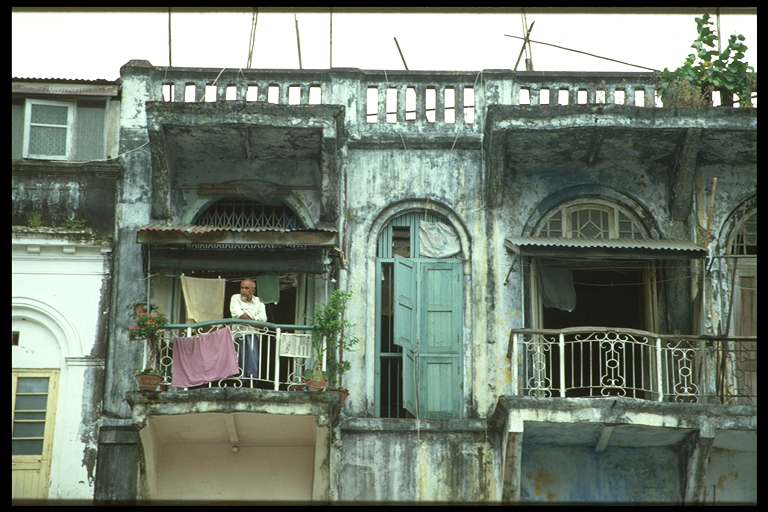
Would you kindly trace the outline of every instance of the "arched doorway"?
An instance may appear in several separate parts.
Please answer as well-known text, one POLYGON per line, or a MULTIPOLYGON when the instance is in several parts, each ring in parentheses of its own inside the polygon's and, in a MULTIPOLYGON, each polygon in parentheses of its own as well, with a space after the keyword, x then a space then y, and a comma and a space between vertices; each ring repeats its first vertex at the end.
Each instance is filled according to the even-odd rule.
POLYGON ((376 274, 377 304, 377 368, 376 399, 378 416, 385 417, 457 418, 462 416, 462 389, 463 263, 459 238, 451 225, 441 215, 422 211, 398 214, 389 220, 379 234, 377 244, 376 274))
MULTIPOLYGON (((553 367, 564 366, 564 372, 552 372, 553 389, 565 389, 565 397, 624 396, 646 399, 652 373, 648 347, 625 341, 624 337, 611 334, 589 334, 597 328, 652 331, 657 330, 655 267, 652 261, 629 257, 625 259, 610 253, 611 249, 604 249, 603 257, 586 257, 575 252, 531 259, 530 266, 534 326, 543 329, 585 328, 584 332, 565 334, 564 352, 553 351, 553 367)), ((621 245, 620 240, 642 240, 648 237, 647 230, 634 213, 607 201, 589 199, 566 202, 553 209, 544 216, 534 232, 546 245, 546 239, 559 239, 559 243, 586 250, 593 241, 619 241, 615 245, 621 245)))

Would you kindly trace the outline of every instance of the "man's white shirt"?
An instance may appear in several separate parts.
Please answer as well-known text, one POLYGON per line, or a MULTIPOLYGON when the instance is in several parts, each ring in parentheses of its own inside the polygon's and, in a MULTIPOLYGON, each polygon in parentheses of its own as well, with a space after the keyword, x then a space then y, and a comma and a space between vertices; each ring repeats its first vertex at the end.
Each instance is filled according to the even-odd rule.
POLYGON ((267 322, 267 317, 265 305, 261 302, 257 296, 252 296, 251 302, 244 302, 239 293, 232 296, 230 303, 230 311, 233 318, 240 318, 243 314, 247 314, 252 320, 267 322))

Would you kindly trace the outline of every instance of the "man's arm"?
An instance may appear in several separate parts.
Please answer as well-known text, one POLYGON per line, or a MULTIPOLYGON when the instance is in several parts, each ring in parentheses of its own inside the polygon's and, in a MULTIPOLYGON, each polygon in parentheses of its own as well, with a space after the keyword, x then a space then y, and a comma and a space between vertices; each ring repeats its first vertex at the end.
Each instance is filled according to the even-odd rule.
POLYGON ((255 320, 265 322, 267 321, 267 315, 266 311, 265 304, 261 302, 258 298, 254 297, 254 299, 258 301, 258 309, 257 314, 255 320))
MULTIPOLYGON (((241 318, 244 314, 239 297, 237 295, 233 295, 230 302, 230 313, 233 318, 241 318)), ((247 319, 247 314, 246 317, 247 319)))

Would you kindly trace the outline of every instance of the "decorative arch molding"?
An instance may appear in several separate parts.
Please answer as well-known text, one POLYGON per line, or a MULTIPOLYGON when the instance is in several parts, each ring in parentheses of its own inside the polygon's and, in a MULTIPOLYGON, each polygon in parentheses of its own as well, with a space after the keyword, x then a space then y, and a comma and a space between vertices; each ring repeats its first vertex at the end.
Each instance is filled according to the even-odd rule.
MULTIPOLYGON (((219 201, 225 199, 242 199, 244 197, 227 195, 217 195, 204 198, 199 198, 194 201, 182 217, 181 224, 186 225, 192 224, 195 218, 214 204, 219 201)), ((293 211, 307 229, 314 229, 316 226, 313 218, 303 201, 293 193, 281 197, 282 202, 293 211)))
POLYGON ((25 318, 37 323, 50 330, 59 343, 62 356, 65 358, 80 357, 84 356, 79 336, 75 327, 65 315, 49 304, 30 297, 12 297, 12 319, 25 318))
POLYGON ((578 185, 560 190, 547 197, 538 203, 529 216, 523 228, 522 236, 533 236, 539 226, 548 216, 554 210, 568 203, 585 202, 592 200, 601 204, 611 204, 631 214, 634 219, 644 228, 650 239, 663 239, 661 231, 652 213, 638 200, 611 187, 600 185, 578 185))
POLYGON ((757 212, 757 196, 756 194, 738 203, 736 207, 732 209, 722 224, 717 241, 717 246, 718 254, 725 254, 730 250, 732 237, 733 237, 743 218, 746 218, 757 212))
MULTIPOLYGON (((471 261, 471 239, 465 225, 458 215, 449 207, 441 203, 426 199, 409 199, 392 204, 383 209, 374 219, 369 232, 369 240, 377 240, 387 223, 395 217, 406 213, 427 211, 442 216, 456 230, 461 244, 462 259, 466 262, 471 261)), ((376 259, 376 243, 368 244, 366 257, 376 259)))

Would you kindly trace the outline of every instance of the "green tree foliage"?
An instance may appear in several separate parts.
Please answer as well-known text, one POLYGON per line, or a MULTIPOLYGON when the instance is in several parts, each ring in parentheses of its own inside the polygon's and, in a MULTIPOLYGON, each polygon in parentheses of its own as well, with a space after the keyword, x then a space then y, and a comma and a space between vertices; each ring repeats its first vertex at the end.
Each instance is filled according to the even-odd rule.
POLYGON ((313 335, 313 344, 316 354, 316 368, 308 373, 310 377, 321 381, 322 377, 327 377, 329 387, 336 387, 342 375, 351 367, 350 362, 342 359, 343 350, 351 350, 359 342, 359 338, 349 335, 347 331, 356 326, 344 318, 344 313, 347 307, 347 303, 353 294, 336 290, 331 296, 327 304, 318 307, 310 322, 314 326, 313 335), (327 359, 327 374, 323 376, 319 366, 323 358, 323 337, 326 341, 327 359))
POLYGON ((698 36, 691 46, 697 52, 689 54, 684 64, 672 72, 666 68, 657 76, 658 91, 665 107, 689 107, 710 106, 711 91, 720 91, 723 105, 731 105, 731 95, 737 95, 741 107, 751 107, 751 93, 757 89, 756 71, 743 60, 747 46, 743 43, 745 39, 743 35, 731 35, 728 44, 720 54, 717 49, 717 35, 711 26, 710 15, 706 14, 702 17, 695 19, 697 26, 698 36))

